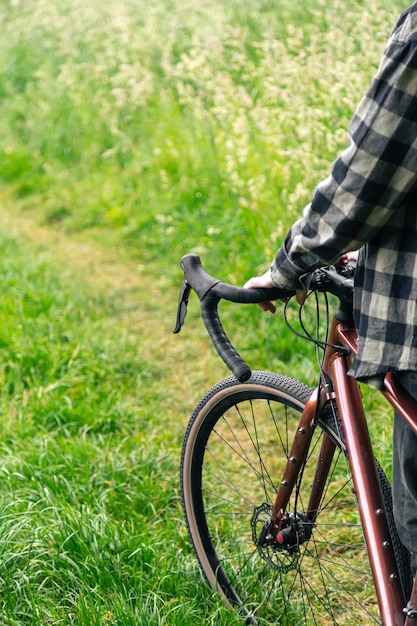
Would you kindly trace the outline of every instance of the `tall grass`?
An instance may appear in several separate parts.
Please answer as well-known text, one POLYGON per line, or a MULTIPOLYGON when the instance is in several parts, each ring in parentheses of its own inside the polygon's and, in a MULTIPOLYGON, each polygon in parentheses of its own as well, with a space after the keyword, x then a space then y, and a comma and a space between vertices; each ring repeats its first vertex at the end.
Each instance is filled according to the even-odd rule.
POLYGON ((216 267, 234 267, 240 274, 270 258, 289 223, 308 200, 315 184, 327 173, 329 163, 346 142, 345 127, 381 56, 385 40, 397 14, 406 6, 405 0, 306 1, 273 0, 208 2, 161 0, 150 4, 141 0, 76 0, 72 2, 22 0, 4 4, 0 48, 0 80, 2 100, 0 111, 0 175, 30 207, 37 205, 45 221, 72 229, 106 229, 149 262, 164 256, 171 264, 185 248, 193 247, 205 252, 216 267))
POLYGON ((130 309, 120 291, 114 299, 61 265, 52 266, 38 245, 9 236, 0 230, 0 273, 2 277, 0 368, 0 560, 0 623, 13 625, 79 624, 125 625, 210 623, 214 614, 220 624, 233 623, 225 611, 206 599, 194 561, 190 555, 180 510, 177 480, 178 448, 184 425, 173 420, 169 399, 175 382, 162 384, 162 364, 146 360, 146 346, 131 338, 130 309))
MULTIPOLYGON (((180 256, 192 249, 201 253, 208 270, 239 283, 268 264, 287 227, 301 210, 337 152, 345 146, 345 127, 379 60, 391 25, 407 3, 396 0, 279 0, 156 0, 151 3, 140 0, 0 0, 0 150, 1 216, 10 215, 0 232, 0 422, 0 622, 12 626, 58 624, 145 625, 230 624, 238 623, 202 585, 182 522, 177 481, 180 445, 189 410, 206 388, 225 374, 212 354, 192 302, 183 338, 168 339, 174 320, 180 256), (16 235, 6 234, 10 223, 15 225, 16 235)), ((276 368, 313 383, 316 376, 311 349, 291 340, 279 320, 225 307, 225 319, 235 342, 254 367, 276 368)), ((384 455, 391 445, 386 429, 380 435, 384 455)))

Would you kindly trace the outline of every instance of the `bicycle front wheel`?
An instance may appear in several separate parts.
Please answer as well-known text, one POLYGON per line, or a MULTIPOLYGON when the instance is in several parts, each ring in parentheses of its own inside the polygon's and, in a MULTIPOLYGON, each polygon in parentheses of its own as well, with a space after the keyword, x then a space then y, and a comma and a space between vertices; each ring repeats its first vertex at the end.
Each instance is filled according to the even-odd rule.
MULTIPOLYGON (((250 381, 242 384, 231 377, 219 383, 208 392, 194 411, 187 430, 182 452, 181 477, 184 510, 191 539, 201 567, 213 590, 218 591, 226 602, 239 610, 248 624, 278 624, 285 625, 338 624, 343 625, 380 623, 379 611, 348 465, 339 438, 332 437, 337 445, 323 499, 310 538, 294 551, 262 546, 259 539, 264 523, 270 516, 277 489, 282 478, 301 413, 312 391, 301 383, 280 375, 266 372, 254 372, 250 381)), ((320 424, 315 429, 301 483, 289 502, 288 513, 302 517, 306 512, 324 429, 329 433, 329 424, 320 424)), ((387 508, 391 506, 387 496, 387 508)))

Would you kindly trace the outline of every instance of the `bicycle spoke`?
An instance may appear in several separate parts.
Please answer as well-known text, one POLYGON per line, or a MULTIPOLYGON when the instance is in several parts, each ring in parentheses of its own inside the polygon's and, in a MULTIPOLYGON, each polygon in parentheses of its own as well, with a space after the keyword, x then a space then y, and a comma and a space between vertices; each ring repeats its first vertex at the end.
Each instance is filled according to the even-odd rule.
MULTIPOLYGON (((306 516, 317 465, 329 446, 321 447, 323 433, 319 422, 314 430, 303 470, 294 492, 290 496, 282 527, 290 538, 286 544, 268 536, 277 487, 282 480, 303 407, 311 391, 289 379, 273 374, 255 373, 248 384, 240 384, 231 378, 220 384, 196 410, 183 451, 183 492, 188 524, 198 558, 213 588, 218 589, 237 607, 249 624, 264 626, 275 623, 287 626, 369 625, 380 621, 366 548, 344 451, 337 447, 331 463, 312 525, 306 516), (217 407, 215 399, 218 391, 220 400, 217 407)), ((337 423, 326 423, 326 432, 338 432, 337 423)), ((337 414, 329 414, 333 421, 337 414)), ((336 434, 336 445, 341 441, 336 434)))

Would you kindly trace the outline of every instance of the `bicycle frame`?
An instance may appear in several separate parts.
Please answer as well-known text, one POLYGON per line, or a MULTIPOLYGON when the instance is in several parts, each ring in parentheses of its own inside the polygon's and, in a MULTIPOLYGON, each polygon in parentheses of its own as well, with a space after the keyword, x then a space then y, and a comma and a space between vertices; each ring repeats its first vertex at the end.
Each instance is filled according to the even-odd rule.
MULTIPOLYGON (((323 363, 323 381, 318 389, 314 391, 304 407, 272 511, 268 532, 277 538, 288 522, 287 510, 291 495, 303 473, 303 465, 308 453, 311 438, 319 417, 323 417, 322 423, 324 435, 305 517, 315 525, 317 521, 319 508, 324 494, 336 447, 333 427, 330 423, 327 436, 323 410, 330 411, 335 404, 339 416, 343 434, 340 444, 345 446, 346 455, 350 468, 372 572, 383 626, 404 626, 405 618, 403 608, 406 604, 391 539, 388 521, 369 434, 359 386, 348 373, 351 365, 351 358, 357 354, 357 335, 351 315, 353 285, 352 268, 346 267, 346 271, 322 267, 312 274, 312 281, 317 291, 325 291, 339 298, 339 308, 331 326, 323 363)), ((218 302, 223 299, 241 303, 252 303, 291 297, 294 293, 278 289, 241 289, 218 280, 206 273, 197 254, 187 254, 181 260, 184 276, 174 333, 180 331, 186 313, 189 292, 192 288, 200 298, 203 319, 214 347, 239 382, 245 382, 251 377, 251 370, 231 344, 221 324, 217 309, 218 302)), ((382 393, 417 435, 417 403, 402 386, 393 374, 387 373, 384 379, 382 393)))
MULTIPOLYGON (((360 391, 358 384, 348 373, 352 359, 345 348, 355 356, 357 348, 357 336, 355 330, 334 320, 329 334, 329 345, 325 350, 324 371, 328 382, 312 394, 303 411, 284 475, 276 497, 272 517, 278 529, 281 515, 285 511, 291 493, 296 484, 299 471, 308 452, 309 438, 319 413, 328 401, 335 401, 342 426, 348 459, 351 470, 377 595, 383 626, 403 626, 405 620, 403 609, 408 599, 404 599, 394 554, 391 544, 390 535, 360 391)), ((391 373, 385 376, 383 393, 390 403, 402 416, 417 434, 417 404, 391 373)), ((314 523, 336 445, 325 434, 308 507, 307 517, 314 523)))

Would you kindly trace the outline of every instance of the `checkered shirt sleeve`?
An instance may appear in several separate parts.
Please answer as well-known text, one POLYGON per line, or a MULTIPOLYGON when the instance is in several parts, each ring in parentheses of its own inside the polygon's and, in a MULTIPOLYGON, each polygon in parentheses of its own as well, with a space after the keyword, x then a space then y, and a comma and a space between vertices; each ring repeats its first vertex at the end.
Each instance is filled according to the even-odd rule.
POLYGON ((300 286, 299 277, 321 265, 334 262, 342 253, 360 248, 354 293, 356 322, 358 333, 358 352, 352 371, 358 379, 368 379, 388 371, 417 369, 417 1, 400 16, 390 36, 378 71, 354 115, 348 129, 349 145, 334 163, 329 177, 316 187, 312 201, 305 209, 303 217, 293 225, 272 265, 271 276, 276 286, 291 288, 300 286))
POLYGON ((306 207, 303 218, 294 224, 272 265, 272 279, 277 286, 289 287, 298 285, 298 276, 325 263, 333 262, 346 251, 358 249, 373 239, 390 220, 397 209, 416 188, 417 182, 417 1, 402 15, 392 33, 377 73, 355 114, 348 129, 349 146, 334 163, 330 176, 316 188, 311 204, 306 207))

